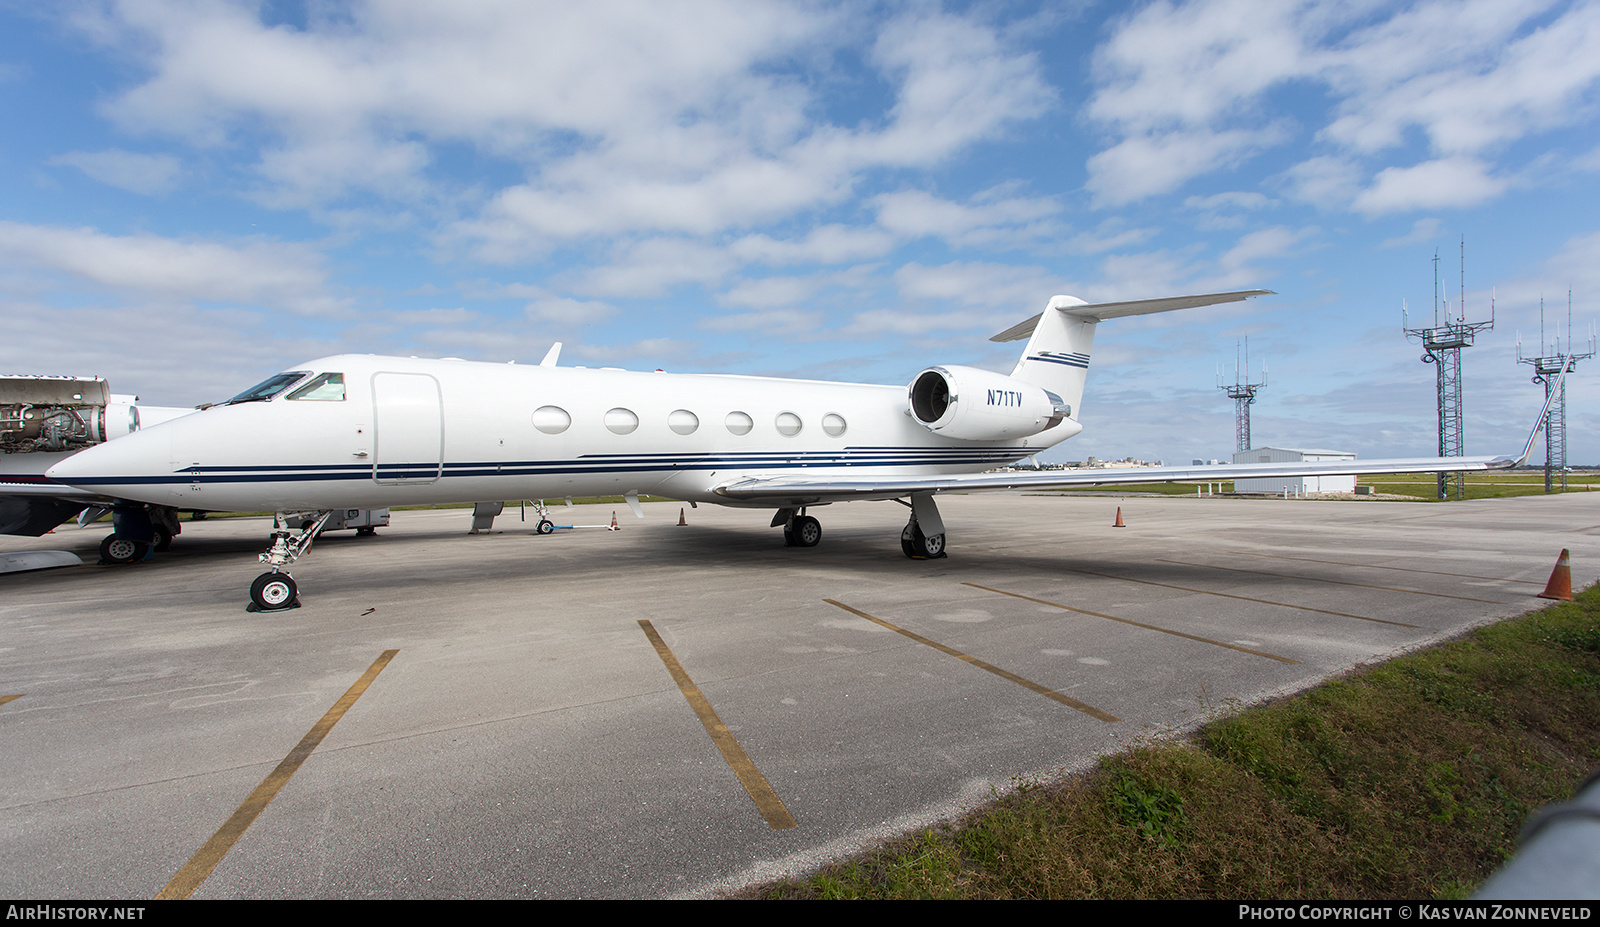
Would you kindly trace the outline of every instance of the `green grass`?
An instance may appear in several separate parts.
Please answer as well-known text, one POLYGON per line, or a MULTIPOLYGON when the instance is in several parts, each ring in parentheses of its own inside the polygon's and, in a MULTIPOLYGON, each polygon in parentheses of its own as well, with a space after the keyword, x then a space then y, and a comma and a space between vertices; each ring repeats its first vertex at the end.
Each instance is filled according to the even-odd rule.
MULTIPOLYGON (((1466 500, 1545 494, 1542 471, 1518 470, 1492 473, 1470 473, 1466 475, 1466 500)), ((1437 501, 1437 477, 1433 474, 1389 474, 1358 477, 1358 485, 1372 485, 1378 494, 1410 496, 1418 501, 1437 501)), ((1235 490, 1232 480, 1211 484, 1191 482, 1096 486, 1058 492, 1133 493, 1194 496, 1200 486, 1208 493, 1215 484, 1219 492, 1230 493, 1235 490)), ((1590 492, 1600 488, 1600 471, 1577 471, 1567 474, 1567 492, 1590 492)), ((1555 491, 1561 492, 1558 477, 1555 491)))
MULTIPOLYGON (((1470 500, 1544 494, 1544 480, 1542 472, 1511 471, 1491 473, 1468 473, 1465 482, 1465 498, 1470 500)), ((1431 474, 1391 474, 1359 478, 1362 484, 1373 485, 1377 492, 1411 496, 1428 501, 1437 501, 1437 477, 1431 474)), ((1600 474, 1593 471, 1579 471, 1567 474, 1567 492, 1592 492, 1600 485, 1600 474)), ((1557 474, 1554 484, 1556 492, 1560 492, 1560 478, 1557 474)))
POLYGON ((1522 821, 1536 808, 1565 799, 1600 759, 1600 590, 1589 588, 1575 601, 1476 630, 1461 639, 1400 658, 1267 706, 1230 712, 1181 742, 1151 742, 1102 759, 1093 773, 1047 784, 1029 782, 953 824, 926 829, 873 853, 827 867, 808 878, 760 887, 751 896, 773 898, 1230 898, 1463 898, 1511 856, 1522 821))

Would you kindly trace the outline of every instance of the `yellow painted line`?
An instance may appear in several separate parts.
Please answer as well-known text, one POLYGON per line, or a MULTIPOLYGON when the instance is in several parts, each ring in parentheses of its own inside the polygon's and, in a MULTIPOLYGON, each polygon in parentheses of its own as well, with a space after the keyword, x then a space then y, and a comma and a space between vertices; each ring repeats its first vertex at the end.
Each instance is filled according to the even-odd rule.
POLYGON ((1213 645, 1274 660, 1288 664, 1298 664, 1300 661, 1266 652, 1135 621, 1085 610, 1046 600, 964 581, 963 585, 1025 600, 1081 614, 1130 625, 1194 641, 1213 645))
POLYGON ((1346 566, 1368 569, 1377 569, 1472 579, 1524 584, 1543 587, 1546 582, 1515 579, 1487 577, 1477 575, 1399 567, 1384 565, 1322 560, 1318 559, 1266 554, 1252 551, 1242 552, 1253 556, 1294 561, 1346 566))
POLYGON ((156 900, 180 900, 188 898, 203 882, 342 717, 399 651, 388 650, 383 652, 365 672, 246 799, 224 824, 156 896, 156 900))
POLYGON ((22 694, 10 695, 0 696, 0 706, 22 697, 22 694))
POLYGON ((1392 587, 1296 575, 1218 566, 1163 559, 1162 562, 1233 572, 1237 572, 1291 579, 1374 589, 1385 591, 1396 592, 1498 605, 1509 604, 1494 600, 1452 595, 1398 587, 1392 587))
POLYGON ((1349 618, 1410 628, 1420 628, 1421 626, 1407 623, 1306 606, 1280 602, 1153 581, 1136 579, 1117 575, 1073 568, 1064 568, 1068 571, 1108 578, 1115 580, 1149 585, 1189 592, 1228 598, 1349 618))
POLYGON ((724 724, 651 623, 640 619, 639 624, 676 683, 728 764, 773 830, 792 828, 798 825, 777 795, 724 724))
POLYGON ((973 666, 987 671, 1039 694, 1105 722, 1116 722, 1122 720, 1099 709, 966 654, 832 599, 825 599, 824 601, 895 632, 961 660, 973 666))

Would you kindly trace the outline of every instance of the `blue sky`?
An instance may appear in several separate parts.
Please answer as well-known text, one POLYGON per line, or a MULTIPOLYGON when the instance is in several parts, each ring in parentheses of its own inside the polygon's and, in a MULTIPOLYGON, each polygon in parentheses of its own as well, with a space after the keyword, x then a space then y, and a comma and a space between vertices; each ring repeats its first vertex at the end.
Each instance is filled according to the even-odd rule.
MULTIPOLYGON (((1098 334, 1079 436, 1044 457, 1225 458, 1233 449, 1232 403, 1215 388, 1241 337, 1271 374, 1254 416, 1255 443, 1354 450, 1364 457, 1433 454, 1436 441, 1433 370, 1401 333, 1404 302, 1415 326, 1433 320, 1435 252, 1452 312, 1462 305, 1460 247, 1465 240, 1466 317, 1496 322, 1465 355, 1467 452, 1493 454, 1521 444, 1543 394, 1515 356, 1539 353, 1541 296, 1546 336, 1567 338, 1567 291, 1580 341, 1586 343, 1600 286, 1600 4, 1589 2, 1432 2, 880 3, 223 3, 134 0, 0 6, 0 372, 99 375, 157 405, 218 400, 301 360, 344 351, 536 362, 559 339, 564 363, 904 383, 929 364, 970 364, 1009 372, 1019 347, 986 340, 1064 293, 1097 302, 1260 286, 1280 294, 1247 303, 1105 323, 1098 334)), ((1569 461, 1600 464, 1599 357, 1569 381, 1569 461)))

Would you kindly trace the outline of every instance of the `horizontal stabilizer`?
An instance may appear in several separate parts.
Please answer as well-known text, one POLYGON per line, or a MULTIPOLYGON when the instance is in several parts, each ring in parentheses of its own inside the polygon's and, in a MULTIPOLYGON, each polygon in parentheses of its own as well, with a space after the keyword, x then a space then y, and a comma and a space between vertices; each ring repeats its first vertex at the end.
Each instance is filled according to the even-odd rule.
MULTIPOLYGON (((1063 305, 1057 302, 1070 298, 1056 297, 1051 306, 1068 315, 1096 322, 1116 318, 1184 309, 1237 301, 1261 295, 1275 295, 1273 290, 1255 289, 1220 293, 1100 303, 1078 303, 1063 305)), ((992 342, 1006 342, 1024 339, 1031 336, 1043 312, 992 337, 992 342)))

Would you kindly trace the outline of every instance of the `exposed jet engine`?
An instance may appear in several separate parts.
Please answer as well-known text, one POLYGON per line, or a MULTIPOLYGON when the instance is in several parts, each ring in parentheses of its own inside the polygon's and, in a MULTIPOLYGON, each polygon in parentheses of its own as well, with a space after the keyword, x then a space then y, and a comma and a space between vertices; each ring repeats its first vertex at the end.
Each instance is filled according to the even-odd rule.
POLYGON ((977 368, 952 365, 927 368, 915 377, 908 390, 909 412, 914 419, 934 433, 958 439, 987 441, 1013 439, 1034 435, 1053 427, 1071 415, 1071 408, 1055 393, 1010 377, 977 368))
MULTIPOLYGON (((106 380, 60 377, 0 377, 0 451, 9 452, 76 450, 108 440, 108 419, 112 398, 106 380)), ((124 405, 120 411, 124 417, 133 414, 131 405, 124 405)), ((119 435, 130 429, 112 427, 119 435)))

